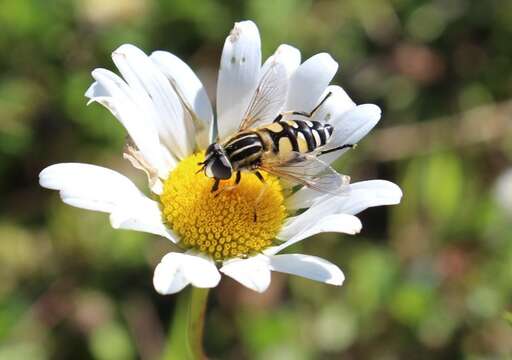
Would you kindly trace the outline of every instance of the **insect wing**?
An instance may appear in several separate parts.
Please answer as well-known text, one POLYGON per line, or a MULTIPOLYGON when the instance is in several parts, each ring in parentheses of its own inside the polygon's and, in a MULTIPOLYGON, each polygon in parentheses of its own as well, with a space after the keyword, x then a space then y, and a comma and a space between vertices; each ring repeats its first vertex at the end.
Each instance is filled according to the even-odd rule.
POLYGON ((263 74, 252 98, 239 129, 240 131, 270 122, 278 115, 285 103, 287 95, 287 90, 288 78, 286 69, 284 65, 274 61, 263 74))
POLYGON ((348 176, 337 173, 330 165, 322 161, 313 155, 292 152, 284 157, 278 157, 270 159, 262 159, 261 169, 294 183, 301 184, 313 190, 325 193, 330 193, 336 195, 341 195, 347 191, 350 180, 348 176))

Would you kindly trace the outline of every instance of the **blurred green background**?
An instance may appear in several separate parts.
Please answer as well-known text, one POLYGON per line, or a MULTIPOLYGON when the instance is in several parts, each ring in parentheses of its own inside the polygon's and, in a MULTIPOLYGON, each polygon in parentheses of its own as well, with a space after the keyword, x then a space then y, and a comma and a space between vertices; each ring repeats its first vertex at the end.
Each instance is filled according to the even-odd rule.
POLYGON ((253 19, 260 27, 264 57, 268 57, 281 42, 301 48, 304 59, 322 50, 330 53, 342 64, 334 82, 343 86, 357 103, 374 102, 385 110, 381 124, 336 166, 355 180, 381 177, 399 183, 406 194, 400 206, 370 209, 361 215, 364 227, 358 236, 321 235, 299 244, 293 250, 328 258, 343 269, 348 279, 340 289, 296 277, 274 274, 271 288, 261 296, 226 279, 211 293, 205 335, 205 351, 214 359, 512 359, 512 286, 512 213, 512 185, 495 200, 495 180, 508 168, 512 155, 511 127, 512 103, 512 1, 502 0, 371 0, 321 1, 293 0, 270 1, 154 0, 0 0, 0 359, 159 359, 178 296, 159 297, 152 288, 152 273, 162 254, 170 250, 167 241, 150 235, 111 229, 106 215, 64 206, 55 192, 41 189, 37 182, 38 171, 50 164, 65 161, 86 162, 111 167, 134 178, 145 188, 145 178, 120 157, 126 134, 120 124, 100 105, 85 106, 84 92, 91 82, 90 70, 99 67, 114 69, 109 53, 122 43, 134 43, 148 53, 156 49, 170 50, 193 66, 214 98, 216 76, 223 40, 236 20, 253 19))

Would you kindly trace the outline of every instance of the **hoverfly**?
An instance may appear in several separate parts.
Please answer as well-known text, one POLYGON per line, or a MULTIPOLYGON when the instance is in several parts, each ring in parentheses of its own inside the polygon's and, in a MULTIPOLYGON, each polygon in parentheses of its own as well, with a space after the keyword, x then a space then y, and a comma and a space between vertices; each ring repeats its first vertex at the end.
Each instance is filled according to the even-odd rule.
POLYGON ((333 125, 321 122, 309 120, 328 98, 332 93, 327 94, 311 112, 290 111, 277 114, 275 110, 283 108, 287 92, 287 71, 281 63, 273 62, 262 75, 237 132, 223 141, 217 140, 208 146, 204 161, 198 164, 202 166, 198 172, 204 171, 205 176, 215 179, 211 191, 217 191, 221 180, 230 179, 236 172, 235 185, 240 184, 242 172, 252 172, 263 182, 262 170, 295 184, 300 184, 317 191, 337 194, 349 182, 349 178, 338 173, 326 163, 320 160, 318 156, 335 151, 355 146, 348 144, 333 148, 326 149, 334 131, 333 125))

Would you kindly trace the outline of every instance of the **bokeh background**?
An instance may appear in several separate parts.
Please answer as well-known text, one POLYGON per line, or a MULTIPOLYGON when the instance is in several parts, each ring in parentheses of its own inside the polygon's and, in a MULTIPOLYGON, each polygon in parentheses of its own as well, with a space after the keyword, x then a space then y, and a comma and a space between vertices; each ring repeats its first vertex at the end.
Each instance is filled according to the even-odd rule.
POLYGON ((48 164, 65 161, 87 162, 111 167, 134 178, 144 189, 145 177, 131 168, 121 155, 126 135, 117 120, 97 104, 86 107, 83 94, 91 82, 90 71, 98 66, 114 69, 109 53, 124 42, 134 43, 148 53, 156 49, 170 50, 193 66, 214 98, 216 76, 223 40, 236 20, 253 19, 260 27, 264 57, 269 56, 281 42, 301 48, 304 59, 318 52, 327 51, 342 64, 334 82, 343 86, 358 103, 373 102, 382 107, 384 115, 380 125, 336 166, 355 180, 381 177, 399 183, 406 193, 400 206, 369 209, 361 215, 364 227, 358 236, 321 235, 295 246, 294 250, 325 257, 342 268, 348 278, 341 289, 290 276, 273 275, 272 287, 261 296, 225 279, 210 295, 205 336, 206 353, 218 359, 511 359, 512 353, 512 279, 512 176, 504 177, 512 156, 511 126, 512 108, 512 1, 502 0, 371 0, 321 1, 295 0, 267 1, 155 0, 0 0, 0 359, 160 359, 178 296, 159 297, 152 288, 152 271, 162 255, 170 249, 166 240, 149 235, 111 229, 107 216, 62 205, 57 193, 39 188, 37 173, 48 164))

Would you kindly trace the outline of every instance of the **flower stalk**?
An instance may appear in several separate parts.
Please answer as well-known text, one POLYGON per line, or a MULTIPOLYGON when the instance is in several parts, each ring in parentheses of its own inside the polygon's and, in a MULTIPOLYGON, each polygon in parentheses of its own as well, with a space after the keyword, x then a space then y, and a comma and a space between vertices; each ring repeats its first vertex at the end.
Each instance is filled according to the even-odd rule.
POLYGON ((206 359, 203 349, 203 336, 205 315, 209 289, 192 287, 187 291, 181 295, 176 305, 175 314, 170 329, 163 359, 168 360, 188 359, 195 360, 206 359))

